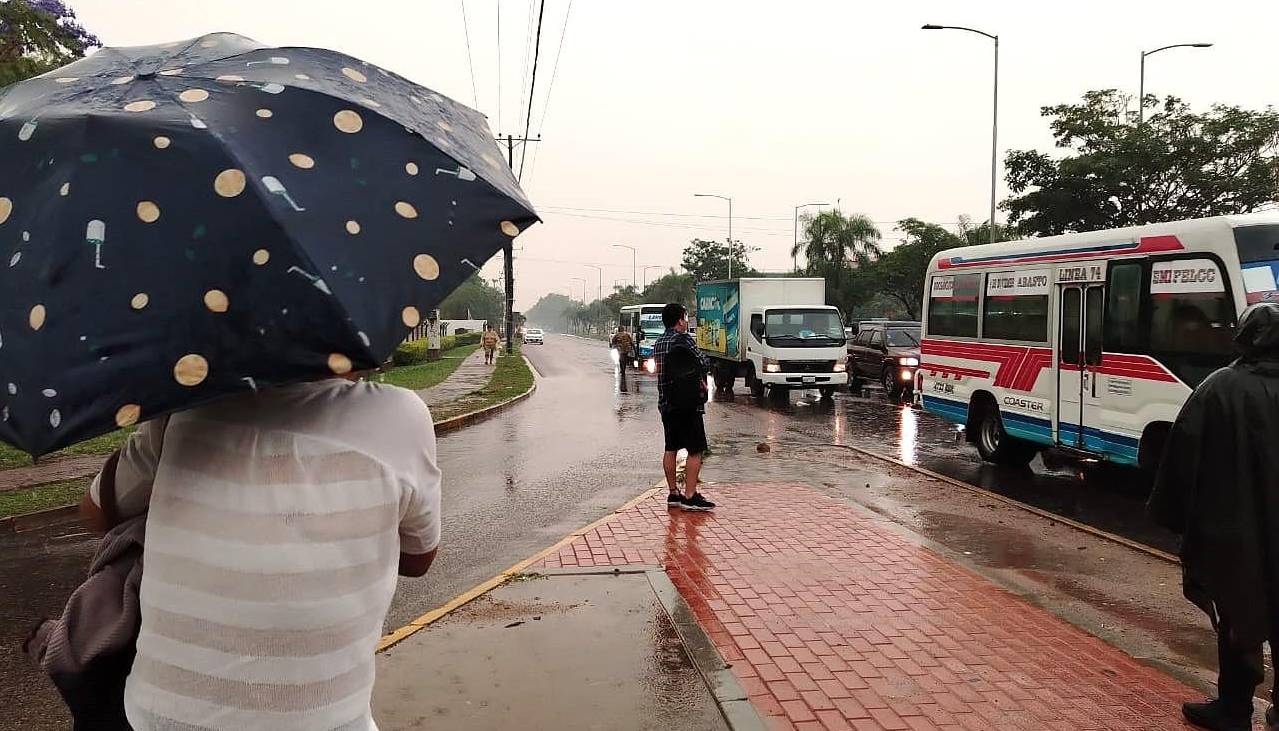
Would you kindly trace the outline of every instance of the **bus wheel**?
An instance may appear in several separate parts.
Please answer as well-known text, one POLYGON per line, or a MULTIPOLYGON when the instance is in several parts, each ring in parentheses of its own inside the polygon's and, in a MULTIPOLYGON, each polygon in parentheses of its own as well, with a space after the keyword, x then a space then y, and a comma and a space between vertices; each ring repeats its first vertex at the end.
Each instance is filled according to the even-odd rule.
POLYGON ((1026 467, 1039 451, 1034 444, 1007 435, 1003 428, 998 408, 988 405, 983 411, 977 424, 976 445, 983 460, 999 465, 1026 467))

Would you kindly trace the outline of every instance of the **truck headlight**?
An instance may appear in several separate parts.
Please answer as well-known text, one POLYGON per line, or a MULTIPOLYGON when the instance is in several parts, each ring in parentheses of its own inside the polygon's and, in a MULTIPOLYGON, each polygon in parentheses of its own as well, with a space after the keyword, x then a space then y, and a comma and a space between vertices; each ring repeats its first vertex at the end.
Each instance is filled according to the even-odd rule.
POLYGON ((915 357, 903 357, 898 359, 901 366, 913 367, 917 367, 919 364, 919 359, 915 357))
POLYGON ((651 374, 655 373, 656 369, 656 364, 654 359, 650 359, 645 361, 644 365, 644 369, 647 373, 651 374))
POLYGON ((774 359, 765 357, 763 360, 763 368, 766 373, 781 373, 781 368, 780 363, 774 359))
POLYGON ((845 360, 839 360, 835 362, 833 368, 833 372, 845 372, 847 367, 845 360))

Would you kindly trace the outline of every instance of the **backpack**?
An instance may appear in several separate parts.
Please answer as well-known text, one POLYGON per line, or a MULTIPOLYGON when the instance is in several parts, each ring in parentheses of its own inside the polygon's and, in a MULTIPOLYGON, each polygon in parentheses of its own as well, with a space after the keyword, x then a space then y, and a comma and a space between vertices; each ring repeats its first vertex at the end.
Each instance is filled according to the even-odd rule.
POLYGON ((665 357, 663 365, 663 376, 666 386, 667 403, 670 411, 676 413, 695 413, 707 402, 707 395, 701 365, 694 352, 686 348, 678 348, 670 351, 665 357))

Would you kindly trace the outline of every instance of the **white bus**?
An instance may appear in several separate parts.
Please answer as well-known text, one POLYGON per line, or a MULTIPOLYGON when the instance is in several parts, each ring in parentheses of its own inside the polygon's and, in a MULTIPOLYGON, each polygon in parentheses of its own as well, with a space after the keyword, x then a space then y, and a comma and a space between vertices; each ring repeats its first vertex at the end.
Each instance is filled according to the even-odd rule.
POLYGON ((660 315, 665 305, 657 303, 650 304, 630 305, 622 307, 619 314, 619 324, 627 328, 636 340, 636 358, 632 364, 634 368, 646 370, 649 374, 655 372, 655 362, 653 356, 653 345, 656 339, 666 331, 660 315))
POLYGON ((1024 466, 1045 445, 1088 457, 1151 469, 1158 463, 1169 428, 1192 389, 1210 373, 1233 360, 1232 340, 1238 316, 1249 303, 1279 300, 1279 213, 1261 213, 1183 221, 960 248, 940 252, 930 263, 924 295, 924 329, 916 387, 925 409, 963 426, 985 461, 1024 466))

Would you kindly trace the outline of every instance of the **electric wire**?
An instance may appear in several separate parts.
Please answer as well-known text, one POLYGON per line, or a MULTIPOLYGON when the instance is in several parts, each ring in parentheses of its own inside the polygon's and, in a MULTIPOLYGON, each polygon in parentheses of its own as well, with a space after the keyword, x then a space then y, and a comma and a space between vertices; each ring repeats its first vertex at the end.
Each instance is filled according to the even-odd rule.
POLYGON ((465 4, 465 0, 458 0, 461 7, 466 43, 468 66, 470 76, 473 95, 473 108, 479 109, 477 88, 472 59, 471 43, 469 35, 469 24, 467 20, 467 16, 465 4))
POLYGON ((540 50, 540 42, 545 6, 545 0, 541 0, 537 23, 536 39, 534 49, 532 69, 530 79, 529 93, 523 144, 521 148, 521 156, 520 169, 517 175, 517 182, 522 181, 522 177, 529 144, 528 139, 530 130, 533 105, 535 97, 535 88, 540 50))

